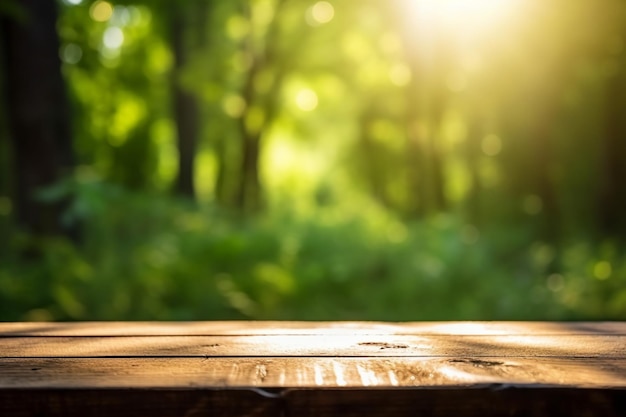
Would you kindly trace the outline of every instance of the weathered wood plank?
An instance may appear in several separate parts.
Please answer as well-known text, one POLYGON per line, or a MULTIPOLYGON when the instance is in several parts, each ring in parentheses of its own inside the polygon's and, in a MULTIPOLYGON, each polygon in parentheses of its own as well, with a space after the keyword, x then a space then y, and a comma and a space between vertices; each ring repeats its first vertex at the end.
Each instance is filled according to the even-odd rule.
POLYGON ((338 334, 418 335, 588 335, 603 334, 626 335, 626 322, 420 322, 398 323, 376 322, 302 322, 272 321, 216 321, 214 322, 98 322, 38 323, 34 322, 0 323, 0 337, 27 336, 168 336, 253 335, 281 335, 286 334, 297 335, 338 334))
POLYGON ((0 338, 0 357, 6 358, 29 357, 195 357, 303 356, 386 357, 390 356, 407 357, 589 357, 626 358, 626 335, 488 335, 476 336, 454 335, 339 335, 332 333, 321 335, 196 336, 82 337, 10 337, 0 338))
POLYGON ((545 323, 511 322, 412 323, 348 322, 326 323, 290 322, 201 322, 197 323, 0 323, 0 416, 166 416, 220 415, 235 416, 418 416, 466 416, 525 415, 532 416, 626 416, 626 323, 545 323))
POLYGON ((456 358, 197 358, 64 358, 8 359, 0 360, 0 389, 56 388, 91 389, 142 388, 165 389, 169 388, 190 389, 275 388, 390 388, 499 387, 525 387, 529 386, 626 389, 626 360, 587 358, 544 358, 460 357, 456 358))

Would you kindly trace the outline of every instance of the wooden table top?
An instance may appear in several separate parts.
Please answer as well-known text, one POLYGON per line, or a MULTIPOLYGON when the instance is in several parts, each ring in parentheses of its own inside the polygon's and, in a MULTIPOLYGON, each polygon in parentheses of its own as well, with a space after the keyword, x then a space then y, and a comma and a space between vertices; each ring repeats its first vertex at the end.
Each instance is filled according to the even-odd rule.
POLYGON ((137 415, 137 403, 149 415, 201 415, 210 411, 216 415, 281 415, 290 409, 293 415, 410 415, 427 408, 429 415, 493 415, 522 411, 524 415, 572 415, 626 415, 626 361, 626 322, 432 322, 410 323, 354 322, 86 322, 78 323, 0 323, 0 415, 79 415, 89 405, 90 415, 137 415))

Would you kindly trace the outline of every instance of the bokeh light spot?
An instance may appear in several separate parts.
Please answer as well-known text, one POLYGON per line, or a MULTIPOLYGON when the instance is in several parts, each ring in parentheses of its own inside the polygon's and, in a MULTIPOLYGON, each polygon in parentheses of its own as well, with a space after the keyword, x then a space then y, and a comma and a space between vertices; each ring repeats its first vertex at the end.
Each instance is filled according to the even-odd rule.
POLYGON ((100 22, 104 22, 108 21, 111 17, 113 13, 113 6, 109 2, 105 1, 97 1, 90 7, 90 15, 93 20, 100 22))
POLYGON ((609 278, 611 276, 612 272, 612 268, 611 264, 607 261, 601 261, 596 263, 593 269, 593 273, 596 279, 601 280, 605 280, 609 278))
POLYGON ((312 111, 317 108, 318 104, 318 97, 316 93, 310 89, 307 88, 300 90, 297 94, 295 99, 297 107, 303 111, 312 111))
POLYGON ((329 2, 325 1, 319 1, 307 10, 306 16, 306 20, 309 25, 314 26, 318 26, 330 22, 334 17, 334 7, 329 2))
POLYGON ((132 15, 128 8, 124 6, 115 6, 113 12, 111 19, 111 24, 121 27, 124 27, 130 24, 132 20, 132 15))
POLYGON ((233 15, 227 20, 226 25, 226 30, 227 34, 230 38, 234 40, 238 40, 242 39, 247 36, 250 30, 250 24, 248 20, 241 16, 237 15, 233 15))
POLYGON ((223 99, 222 103, 222 107, 225 113, 232 118, 238 118, 242 116, 246 108, 246 102, 241 96, 234 94, 229 94, 223 99))
POLYGON ((557 274, 552 274, 550 275, 549 275, 546 281, 546 285, 549 290, 555 292, 561 291, 564 287, 565 284, 563 275, 557 274))
POLYGON ((81 47, 73 43, 70 43, 65 45, 62 49, 61 53, 61 57, 62 61, 68 64, 77 64, 82 57, 83 53, 81 47))
POLYGON ((484 154, 488 156, 494 156, 498 155, 501 151, 502 147, 502 141, 497 135, 491 134, 484 137, 481 144, 481 148, 484 154))
POLYGON ((113 26, 106 29, 103 36, 103 43, 106 48, 113 49, 117 49, 121 47, 124 41, 124 35, 122 30, 119 27, 113 26))

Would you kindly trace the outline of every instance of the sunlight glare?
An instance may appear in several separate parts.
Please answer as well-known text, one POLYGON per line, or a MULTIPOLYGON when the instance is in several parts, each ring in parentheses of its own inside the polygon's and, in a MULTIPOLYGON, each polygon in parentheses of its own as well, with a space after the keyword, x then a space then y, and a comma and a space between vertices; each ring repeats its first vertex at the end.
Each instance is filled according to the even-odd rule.
POLYGON ((483 323, 477 322, 461 322, 457 323, 444 323, 438 324, 434 326, 437 332, 441 334, 470 335, 478 335, 495 334, 493 328, 483 323))
POLYGON ((492 29, 514 13, 522 0, 408 0, 407 5, 411 17, 419 30, 441 30, 449 35, 454 34, 476 34, 492 29))

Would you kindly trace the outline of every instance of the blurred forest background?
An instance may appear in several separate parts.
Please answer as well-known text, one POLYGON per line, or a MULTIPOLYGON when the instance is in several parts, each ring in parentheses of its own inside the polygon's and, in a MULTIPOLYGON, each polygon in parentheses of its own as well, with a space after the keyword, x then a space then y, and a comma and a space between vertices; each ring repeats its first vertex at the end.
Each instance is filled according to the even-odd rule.
POLYGON ((0 0, 0 320, 374 319, 379 320, 514 319, 626 319, 626 0, 63 0, 0 0))

